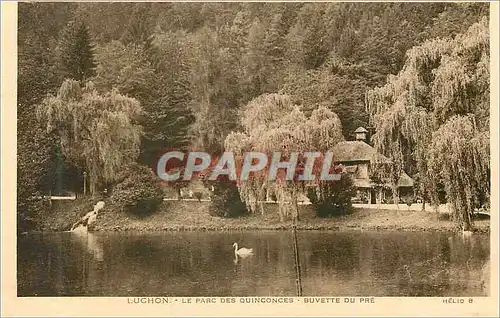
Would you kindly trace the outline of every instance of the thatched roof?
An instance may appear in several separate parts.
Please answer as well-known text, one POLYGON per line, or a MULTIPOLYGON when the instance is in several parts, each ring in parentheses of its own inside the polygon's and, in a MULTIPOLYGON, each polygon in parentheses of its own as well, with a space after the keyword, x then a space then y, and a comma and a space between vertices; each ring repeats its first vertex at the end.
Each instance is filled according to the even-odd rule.
MULTIPOLYGON (((355 162, 385 163, 390 164, 392 160, 377 152, 373 147, 362 141, 345 141, 339 143, 332 148, 333 157, 335 162, 345 164, 344 170, 348 173, 355 174, 358 167, 355 162)), ((397 183, 397 187, 414 187, 414 180, 403 171, 397 183)), ((376 186, 366 179, 354 179, 354 185, 358 188, 370 188, 376 186)), ((390 187, 387 183, 385 187, 390 187)))
POLYGON ((348 173, 356 173, 357 171, 357 165, 353 165, 355 166, 346 166, 344 167, 344 171, 346 171, 348 173))
POLYGON ((367 131, 364 127, 358 127, 355 131, 355 133, 368 133, 368 129, 367 131))
POLYGON ((369 180, 365 179, 354 179, 353 182, 355 187, 358 188, 372 188, 373 186, 373 185, 369 180))
POLYGON ((413 187, 414 185, 414 180, 403 171, 398 181, 397 185, 398 189, 400 187, 413 187))
POLYGON ((340 142, 332 148, 333 156, 335 162, 344 163, 348 162, 361 161, 379 162, 390 163, 391 161, 386 157, 376 151, 373 147, 362 141, 344 141, 340 142))

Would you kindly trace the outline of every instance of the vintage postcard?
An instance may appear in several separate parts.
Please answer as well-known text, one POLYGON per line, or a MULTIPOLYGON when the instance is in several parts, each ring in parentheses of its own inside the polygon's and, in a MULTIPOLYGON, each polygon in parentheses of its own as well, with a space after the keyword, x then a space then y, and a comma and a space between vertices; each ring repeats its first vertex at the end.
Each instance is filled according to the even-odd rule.
POLYGON ((22 2, 2 2, 2 214, 2 316, 126 316, 130 317, 187 316, 498 316, 498 11, 498 2, 339 2, 22 2))

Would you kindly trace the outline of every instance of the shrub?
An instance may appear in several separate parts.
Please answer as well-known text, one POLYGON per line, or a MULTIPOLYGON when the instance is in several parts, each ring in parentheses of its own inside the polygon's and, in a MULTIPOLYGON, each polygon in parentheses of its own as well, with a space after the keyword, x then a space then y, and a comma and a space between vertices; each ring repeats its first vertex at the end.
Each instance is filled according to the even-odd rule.
POLYGON ((277 195, 274 193, 273 192, 270 196, 270 200, 274 202, 277 202, 277 195))
POLYGON ((202 196, 202 192, 196 191, 193 193, 193 196, 199 201, 201 201, 202 196))
POLYGON ((112 203, 115 204, 123 210, 138 216, 143 216, 148 215, 156 211, 158 207, 163 201, 163 191, 157 182, 151 170, 147 167, 136 164, 132 164, 125 169, 119 179, 119 183, 114 187, 111 199, 112 203))
POLYGON ((241 200, 237 186, 235 184, 225 181, 221 181, 213 184, 214 188, 212 199, 209 206, 209 214, 213 216, 228 218, 232 218, 242 216, 248 214, 248 211, 245 204, 241 200))
POLYGON ((50 204, 50 200, 46 199, 42 199, 42 193, 39 191, 35 191, 31 197, 27 195, 26 196, 22 196, 18 194, 17 207, 17 228, 18 232, 29 231, 39 229, 41 225, 42 221, 41 217, 43 217, 44 213, 51 210, 50 204))
POLYGON ((309 188, 307 194, 307 195, 313 206, 318 217, 326 217, 350 214, 352 211, 352 203, 351 199, 355 194, 355 189, 351 177, 346 174, 342 174, 341 180, 332 182, 323 182, 319 184, 318 188, 309 188))

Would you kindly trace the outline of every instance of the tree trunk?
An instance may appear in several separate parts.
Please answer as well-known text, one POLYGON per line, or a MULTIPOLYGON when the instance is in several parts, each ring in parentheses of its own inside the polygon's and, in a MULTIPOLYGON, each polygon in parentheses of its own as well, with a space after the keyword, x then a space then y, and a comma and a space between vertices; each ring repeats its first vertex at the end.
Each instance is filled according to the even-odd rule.
POLYGON ((91 197, 94 199, 97 192, 97 184, 96 184, 94 179, 92 175, 89 174, 89 183, 90 187, 89 188, 91 197))
POLYGON ((398 193, 397 193, 398 191, 395 185, 393 185, 392 188, 393 199, 393 203, 396 204, 397 209, 399 212, 399 202, 398 193))
POLYGON ((293 187, 292 194, 292 201, 291 199, 292 206, 293 212, 294 210, 294 214, 293 216, 295 221, 297 222, 299 221, 299 217, 298 204, 297 192, 295 187, 293 187))
POLYGON ((472 231, 473 227, 472 222, 472 214, 473 208, 471 207, 467 207, 466 207, 464 212, 463 210, 464 215, 463 216, 463 230, 466 231, 472 231))
POLYGON ((261 187, 259 191, 259 206, 261 213, 261 215, 264 215, 265 213, 264 209, 264 205, 263 201, 267 201, 267 191, 264 186, 261 186, 261 187))
POLYGON ((280 219, 280 222, 283 222, 284 220, 283 204, 283 202, 279 202, 278 205, 278 211, 280 219))
POLYGON ((264 207, 264 206, 263 202, 259 202, 259 208, 262 216, 263 215, 265 214, 264 207))

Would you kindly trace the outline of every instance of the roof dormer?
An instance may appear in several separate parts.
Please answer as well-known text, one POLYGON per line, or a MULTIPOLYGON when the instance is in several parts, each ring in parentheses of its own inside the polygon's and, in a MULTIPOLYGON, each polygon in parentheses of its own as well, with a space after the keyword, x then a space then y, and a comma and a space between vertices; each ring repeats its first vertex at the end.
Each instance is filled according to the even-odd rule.
POLYGON ((367 142, 367 136, 368 130, 367 130, 363 127, 358 127, 355 131, 355 135, 356 141, 362 141, 367 142))

